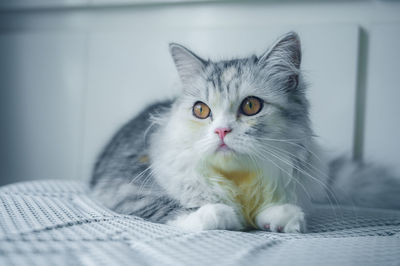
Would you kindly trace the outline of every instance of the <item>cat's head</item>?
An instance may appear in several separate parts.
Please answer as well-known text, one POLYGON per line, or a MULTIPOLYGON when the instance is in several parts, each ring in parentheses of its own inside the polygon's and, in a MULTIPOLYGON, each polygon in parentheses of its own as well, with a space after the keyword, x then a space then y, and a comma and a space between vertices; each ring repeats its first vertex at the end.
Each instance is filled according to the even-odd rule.
POLYGON ((301 54, 300 40, 296 33, 291 32, 283 36, 264 53, 260 56, 252 56, 247 58, 219 61, 204 60, 188 49, 178 44, 170 44, 170 50, 183 86, 183 92, 177 100, 175 112, 178 112, 180 124, 177 134, 182 142, 195 153, 210 155, 242 154, 260 158, 266 155, 267 151, 279 146, 279 141, 291 141, 311 136, 308 117, 308 104, 304 94, 304 86, 300 72, 301 54))

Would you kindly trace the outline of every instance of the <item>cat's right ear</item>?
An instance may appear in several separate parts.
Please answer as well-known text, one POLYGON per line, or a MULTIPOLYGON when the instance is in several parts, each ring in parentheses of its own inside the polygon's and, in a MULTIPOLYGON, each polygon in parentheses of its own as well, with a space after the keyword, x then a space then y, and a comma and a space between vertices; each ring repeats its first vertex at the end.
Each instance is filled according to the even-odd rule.
POLYGON ((183 46, 175 43, 170 43, 169 48, 170 52, 175 64, 180 78, 183 84, 189 84, 193 78, 199 75, 204 69, 207 62, 183 46))

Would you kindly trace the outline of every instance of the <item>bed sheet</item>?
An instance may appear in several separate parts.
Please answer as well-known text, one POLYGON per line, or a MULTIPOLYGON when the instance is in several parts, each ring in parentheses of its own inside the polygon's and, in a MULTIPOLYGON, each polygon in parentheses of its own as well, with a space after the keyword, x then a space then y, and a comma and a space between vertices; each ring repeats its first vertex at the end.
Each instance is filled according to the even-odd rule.
POLYGON ((308 232, 304 234, 287 234, 259 231, 239 232, 219 230, 188 233, 167 225, 151 223, 137 217, 117 214, 104 207, 93 199, 87 186, 81 182, 59 181, 34 181, 9 185, 0 188, 0 265, 182 265, 353 265, 400 265, 400 211, 318 205, 308 220, 308 232))

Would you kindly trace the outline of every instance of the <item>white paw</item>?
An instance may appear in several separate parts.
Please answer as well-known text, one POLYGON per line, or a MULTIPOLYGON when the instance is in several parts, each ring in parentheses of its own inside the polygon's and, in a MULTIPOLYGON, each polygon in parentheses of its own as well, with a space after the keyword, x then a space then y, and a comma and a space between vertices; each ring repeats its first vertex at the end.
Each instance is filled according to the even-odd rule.
POLYGON ((305 216, 303 211, 297 206, 290 204, 284 204, 280 205, 272 206, 264 210, 256 216, 256 223, 259 229, 264 230, 275 232, 296 233, 305 232, 305 226, 306 228, 305 220, 305 216))
POLYGON ((217 230, 219 229, 234 230, 239 230, 243 229, 243 225, 241 220, 233 208, 227 205, 221 204, 206 204, 193 213, 187 214, 180 216, 176 219, 168 222, 167 224, 179 227, 187 231, 217 230))

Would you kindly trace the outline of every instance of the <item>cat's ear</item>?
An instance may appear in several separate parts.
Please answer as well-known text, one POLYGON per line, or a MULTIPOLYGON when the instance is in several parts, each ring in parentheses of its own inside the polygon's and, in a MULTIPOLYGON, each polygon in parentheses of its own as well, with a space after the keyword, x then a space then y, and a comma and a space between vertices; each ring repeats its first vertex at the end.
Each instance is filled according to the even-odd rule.
POLYGON ((206 61, 201 58, 188 49, 181 45, 174 43, 170 43, 169 48, 170 52, 175 64, 180 78, 183 83, 187 83, 189 82, 203 71, 206 64, 206 61))
POLYGON ((277 40, 273 46, 267 51, 262 55, 258 61, 259 66, 264 69, 272 76, 276 78, 285 83, 285 86, 290 89, 297 87, 300 70, 301 58, 301 46, 299 36, 294 32, 289 32, 277 40))

